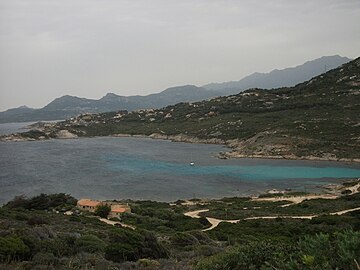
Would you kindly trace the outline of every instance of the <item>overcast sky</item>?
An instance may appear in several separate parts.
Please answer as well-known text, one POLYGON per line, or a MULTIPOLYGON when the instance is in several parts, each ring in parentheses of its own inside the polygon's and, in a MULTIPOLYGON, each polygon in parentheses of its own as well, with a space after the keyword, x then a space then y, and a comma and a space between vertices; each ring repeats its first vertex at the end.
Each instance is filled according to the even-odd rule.
POLYGON ((0 111, 19 106, 42 107, 55 98, 67 94, 97 99, 110 92, 122 95, 147 94, 160 91, 171 86, 190 84, 201 85, 211 82, 220 82, 239 79, 254 72, 264 72, 298 65, 321 56, 338 54, 352 58, 360 57, 360 0, 354 0, 171 0, 22 0, 0 0, 0 111))

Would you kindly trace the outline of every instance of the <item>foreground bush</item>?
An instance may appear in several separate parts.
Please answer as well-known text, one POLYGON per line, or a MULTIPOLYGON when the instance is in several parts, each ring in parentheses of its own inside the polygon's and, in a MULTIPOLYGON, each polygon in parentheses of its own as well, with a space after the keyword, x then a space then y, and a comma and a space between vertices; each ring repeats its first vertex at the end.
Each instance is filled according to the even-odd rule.
POLYGON ((29 251, 29 249, 20 238, 7 236, 9 237, 0 237, 0 261, 3 262, 10 262, 14 260, 20 260, 24 258, 29 251))
POLYGON ((146 231, 119 230, 118 230, 114 230, 111 236, 111 244, 106 247, 105 252, 105 258, 114 262, 135 261, 142 258, 151 258, 155 259, 160 258, 164 258, 168 257, 168 253, 166 249, 158 242, 154 234, 150 232, 146 231))
POLYGON ((282 245, 281 243, 269 242, 254 242, 234 248, 226 252, 201 260, 196 266, 196 270, 224 270, 247 269, 317 269, 322 270, 329 269, 358 270, 357 264, 360 260, 360 232, 348 231, 333 235, 323 234, 318 234, 314 236, 307 236, 293 245, 282 245))

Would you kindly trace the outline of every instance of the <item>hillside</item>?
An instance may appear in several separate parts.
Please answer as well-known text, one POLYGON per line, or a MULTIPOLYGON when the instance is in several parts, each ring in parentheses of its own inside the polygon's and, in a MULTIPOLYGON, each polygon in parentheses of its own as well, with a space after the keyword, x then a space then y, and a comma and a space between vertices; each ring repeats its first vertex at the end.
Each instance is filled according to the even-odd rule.
POLYGON ((282 196, 283 201, 265 201, 260 198, 225 198, 217 200, 202 200, 178 201, 169 204, 164 202, 123 200, 131 209, 131 213, 124 213, 118 218, 100 219, 92 213, 76 209, 77 200, 66 194, 41 194, 33 198, 17 197, 0 208, 0 269, 121 269, 125 270, 176 269, 188 270, 275 269, 338 269, 355 270, 359 260, 360 232, 358 181, 348 181, 337 187, 333 194, 323 194, 324 198, 315 198, 296 203, 287 202, 288 196, 297 196, 291 192, 282 196), (333 199, 323 199, 330 195, 333 199))
POLYGON ((280 70, 276 69, 268 73, 259 73, 257 72, 245 77, 239 81, 235 81, 219 83, 213 83, 205 85, 203 87, 210 90, 220 91, 224 94, 235 94, 250 88, 256 88, 269 89, 283 87, 290 87, 308 80, 325 72, 338 67, 341 65, 351 61, 351 59, 337 55, 332 56, 325 56, 305 63, 301 65, 280 70))
POLYGON ((221 143, 226 144, 234 150, 225 156, 238 157, 265 157, 294 159, 303 158, 308 159, 345 160, 360 161, 360 59, 358 59, 294 87, 270 90, 252 89, 236 95, 214 98, 210 100, 192 103, 181 103, 160 109, 141 110, 132 112, 123 111, 95 114, 85 114, 57 124, 18 135, 3 137, 2 140, 42 139, 58 137, 67 132, 71 136, 104 136, 124 134, 133 135, 145 135, 154 138, 170 139, 180 141, 214 143, 221 143))

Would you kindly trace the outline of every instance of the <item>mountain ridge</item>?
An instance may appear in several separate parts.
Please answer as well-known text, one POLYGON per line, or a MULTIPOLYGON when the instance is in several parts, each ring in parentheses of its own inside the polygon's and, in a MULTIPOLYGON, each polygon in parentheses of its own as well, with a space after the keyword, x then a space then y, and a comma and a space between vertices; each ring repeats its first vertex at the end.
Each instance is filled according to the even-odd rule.
POLYGON ((108 93, 99 99, 91 99, 68 95, 57 98, 42 108, 38 109, 24 108, 20 108, 10 109, 4 112, 0 112, 0 123, 51 120, 67 119, 85 113, 96 113, 120 110, 126 110, 130 111, 142 109, 159 108, 181 102, 193 102, 226 95, 238 93, 250 88, 271 88, 275 83, 281 87, 285 87, 287 83, 283 80, 284 72, 291 70, 295 75, 299 69, 308 69, 307 76, 319 73, 319 68, 324 62, 328 63, 329 68, 346 62, 349 58, 337 56, 331 56, 329 57, 322 57, 311 61, 307 61, 305 64, 294 67, 281 70, 274 70, 269 73, 254 73, 237 82, 229 82, 218 85, 228 85, 235 84, 235 86, 215 89, 210 89, 209 86, 214 84, 205 85, 204 87, 200 87, 193 85, 188 85, 169 87, 161 92, 142 96, 138 95, 132 96, 123 96, 112 93, 108 93), (317 63, 317 68, 309 68, 315 63, 317 63), (243 87, 239 88, 238 83, 242 81, 243 87), (269 79, 272 75, 274 79, 269 79), (266 78, 265 80, 260 78, 266 78))
POLYGON ((28 109, 20 108, 8 109, 8 110, 0 113, 0 123, 15 122, 23 122, 32 121, 51 120, 66 119, 84 113, 95 113, 118 110, 134 110, 150 108, 158 108, 180 102, 197 101, 217 96, 221 94, 215 91, 211 91, 192 85, 186 85, 184 86, 178 86, 169 88, 159 93, 142 96, 138 95, 134 96, 122 96, 112 93, 108 93, 98 100, 85 98, 69 95, 58 97, 42 108, 38 109, 26 108, 28 109))
POLYGON ((221 91, 226 94, 234 94, 250 88, 257 88, 268 89, 284 87, 290 87, 308 80, 325 72, 338 67, 352 60, 346 57, 342 57, 338 55, 334 55, 332 56, 324 56, 313 60, 307 61, 303 64, 283 69, 275 69, 267 73, 263 73, 255 72, 237 81, 231 81, 220 83, 212 83, 201 86, 206 89, 211 90, 221 91))

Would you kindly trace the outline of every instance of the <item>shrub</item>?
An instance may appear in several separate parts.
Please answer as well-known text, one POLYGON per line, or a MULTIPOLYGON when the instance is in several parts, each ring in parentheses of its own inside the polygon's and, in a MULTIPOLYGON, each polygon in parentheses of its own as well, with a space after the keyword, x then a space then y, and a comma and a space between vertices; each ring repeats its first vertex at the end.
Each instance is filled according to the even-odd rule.
POLYGON ((59 263, 59 259, 55 257, 52 253, 40 252, 36 254, 35 255, 32 260, 37 265, 45 265, 49 266, 51 265, 55 265, 59 263))
POLYGON ((160 264, 159 262, 155 260, 145 259, 139 259, 137 263, 138 267, 143 268, 145 268, 147 270, 154 270, 159 268, 160 264))
POLYGON ((11 201, 6 204, 7 207, 12 208, 20 208, 40 210, 47 210, 55 208, 61 209, 62 208, 66 209, 66 210, 71 208, 77 204, 77 200, 71 196, 63 193, 57 194, 51 194, 49 195, 45 194, 41 194, 37 196, 28 199, 24 196, 17 196, 11 201))
POLYGON ((280 243, 274 243, 263 241, 259 242, 254 242, 231 249, 228 251, 201 260, 196 266, 196 270, 222 270, 245 269, 277 269, 285 260, 290 261, 290 254, 294 251, 292 247, 284 245, 280 243))
POLYGON ((188 233, 182 233, 181 232, 174 234, 171 238, 171 242, 172 242, 174 246, 181 247, 185 247, 191 245, 195 245, 199 244, 199 240, 194 236, 188 233))
POLYGON ((110 206, 106 205, 101 205, 97 206, 97 207, 95 211, 95 215, 99 216, 103 218, 107 218, 107 217, 111 210, 110 206))
POLYGON ((20 260, 26 257, 26 256, 29 251, 29 249, 20 238, 7 236, 8 237, 0 237, 0 261, 5 262, 3 261, 8 262, 14 260, 20 260))
POLYGON ((85 235, 83 236, 79 237, 81 238, 75 240, 75 244, 78 250, 80 251, 92 253, 105 251, 106 243, 96 236, 94 235, 85 235))
POLYGON ((122 262, 127 260, 132 261, 136 261, 141 258, 151 258, 155 259, 160 258, 164 258, 168 256, 168 252, 157 240, 154 234, 150 232, 141 230, 133 231, 129 229, 114 229, 111 233, 109 237, 111 242, 112 243, 105 248, 105 255, 106 259, 111 260, 117 262, 122 262))
POLYGON ((105 258, 112 261, 116 262, 135 261, 140 258, 140 254, 139 247, 128 244, 120 243, 114 243, 116 244, 111 244, 106 247, 105 252, 105 258))
POLYGON ((48 223, 43 217, 37 216, 33 216, 29 218, 27 222, 27 224, 31 225, 35 225, 48 224, 48 223))

